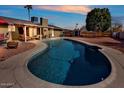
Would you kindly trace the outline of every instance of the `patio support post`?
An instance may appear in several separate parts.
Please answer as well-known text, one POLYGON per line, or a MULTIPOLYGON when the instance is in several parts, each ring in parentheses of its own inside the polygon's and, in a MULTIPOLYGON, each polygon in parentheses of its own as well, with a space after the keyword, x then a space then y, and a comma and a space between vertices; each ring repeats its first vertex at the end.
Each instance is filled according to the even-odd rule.
POLYGON ((48 28, 48 36, 50 39, 50 30, 48 28))
POLYGON ((12 31, 10 31, 9 34, 10 38, 9 36, 9 41, 12 41, 12 31))
POLYGON ((26 30, 26 26, 23 27, 24 31, 24 34, 25 42, 27 42, 27 35, 26 30))
POLYGON ((12 41, 12 26, 10 25, 8 26, 9 36, 9 41, 12 41))
POLYGON ((41 30, 42 32, 42 30, 41 26, 40 29, 40 41, 42 37, 41 30))
POLYGON ((52 29, 52 37, 54 37, 54 29, 52 27, 51 31, 52 29))

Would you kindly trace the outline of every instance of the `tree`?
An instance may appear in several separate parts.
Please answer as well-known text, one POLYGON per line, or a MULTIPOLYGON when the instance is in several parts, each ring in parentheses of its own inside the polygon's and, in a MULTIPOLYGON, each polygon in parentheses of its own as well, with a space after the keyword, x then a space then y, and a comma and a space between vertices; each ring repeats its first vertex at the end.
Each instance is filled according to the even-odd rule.
POLYGON ((32 5, 25 5, 24 8, 26 8, 28 11, 28 15, 30 21, 30 10, 32 9, 32 5))
POLYGON ((105 31, 110 27, 111 27, 111 15, 108 8, 102 8, 104 9, 96 8, 92 10, 90 10, 92 11, 87 14, 86 23, 86 27, 88 31, 100 31, 104 32, 105 31))

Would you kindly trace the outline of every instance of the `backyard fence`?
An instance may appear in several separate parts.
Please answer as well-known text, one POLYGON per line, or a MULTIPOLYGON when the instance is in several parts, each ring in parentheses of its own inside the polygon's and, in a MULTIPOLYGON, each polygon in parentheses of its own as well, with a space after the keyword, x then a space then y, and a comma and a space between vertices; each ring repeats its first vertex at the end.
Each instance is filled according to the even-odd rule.
POLYGON ((69 32, 64 32, 63 35, 67 37, 71 37, 75 35, 74 34, 72 31, 67 31, 69 32))
POLYGON ((81 37, 111 37, 112 35, 112 33, 110 32, 90 32, 86 31, 86 32, 81 31, 80 34, 81 37))
MULTIPOLYGON (((82 37, 90 37, 88 38, 92 37, 90 38, 95 37, 111 37, 112 35, 112 33, 110 32, 92 32, 84 31, 80 31, 80 32, 79 36, 82 37)), ((65 31, 64 36, 66 36, 71 37, 76 35, 72 32, 66 32, 65 31)))

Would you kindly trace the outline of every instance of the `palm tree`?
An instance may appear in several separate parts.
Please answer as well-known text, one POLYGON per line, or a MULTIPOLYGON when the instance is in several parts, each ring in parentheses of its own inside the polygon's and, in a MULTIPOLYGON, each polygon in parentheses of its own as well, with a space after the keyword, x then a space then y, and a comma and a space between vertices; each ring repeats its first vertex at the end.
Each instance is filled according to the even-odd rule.
POLYGON ((24 8, 26 8, 28 11, 28 15, 30 21, 30 10, 32 9, 32 5, 25 5, 24 8))

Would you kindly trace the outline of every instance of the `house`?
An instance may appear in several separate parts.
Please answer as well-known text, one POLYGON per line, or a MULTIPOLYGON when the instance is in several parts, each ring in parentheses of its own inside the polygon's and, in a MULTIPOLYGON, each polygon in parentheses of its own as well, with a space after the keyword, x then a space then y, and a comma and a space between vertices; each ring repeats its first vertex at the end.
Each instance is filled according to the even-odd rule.
MULTIPOLYGON (((60 27, 53 25, 49 25, 48 26, 53 28, 53 30, 55 31, 51 32, 51 37, 62 37, 64 32, 64 29, 60 27)), ((48 30, 50 30, 49 28, 48 30)))
POLYGON ((33 17, 32 16, 31 21, 24 20, 12 18, 0 16, 0 34, 4 34, 5 37, 8 37, 8 40, 24 40, 26 42, 27 40, 31 40, 35 38, 39 38, 40 39, 45 38, 56 37, 61 36, 63 32, 62 33, 63 29, 56 26, 50 25, 48 25, 48 19, 40 18, 40 22, 39 24, 37 20, 36 22, 37 17, 33 17))

